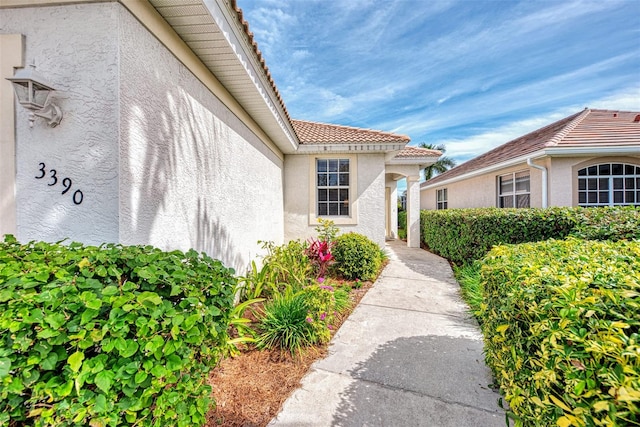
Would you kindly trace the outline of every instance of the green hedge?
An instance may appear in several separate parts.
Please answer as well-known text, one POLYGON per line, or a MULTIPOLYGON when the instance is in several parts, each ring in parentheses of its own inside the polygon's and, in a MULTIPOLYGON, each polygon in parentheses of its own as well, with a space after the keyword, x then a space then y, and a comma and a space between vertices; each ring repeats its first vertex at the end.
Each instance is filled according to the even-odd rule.
POLYGON ((614 240, 623 239, 640 238, 640 208, 625 207, 613 208, 583 208, 511 209, 485 208, 471 209, 425 210, 421 212, 422 239, 429 249, 457 264, 464 264, 481 258, 495 245, 531 242, 545 240, 550 238, 561 239, 571 235, 582 238, 599 240, 606 239, 614 240))
POLYGON ((576 215, 576 226, 570 235, 580 238, 595 240, 603 240, 640 239, 640 207, 630 207, 579 208, 571 211, 576 215))
POLYGON ((406 230, 407 228, 407 212, 405 211, 399 211, 398 214, 398 228, 406 230))
POLYGON ((566 237, 575 226, 575 219, 567 214, 566 209, 561 208, 539 209, 513 209, 481 208, 476 209, 423 210, 421 214, 422 239, 429 249, 457 264, 461 264, 482 258, 491 247, 498 244, 527 242, 566 237))
POLYGON ((73 243, 68 246, 38 242, 20 244, 11 236, 0 244, 0 425, 64 426, 69 425, 112 426, 126 425, 155 426, 177 425, 182 426, 203 425, 211 403, 211 388, 207 385, 208 372, 217 362, 228 339, 227 332, 235 282, 232 270, 226 268, 218 261, 194 252, 163 252, 152 247, 109 245, 94 247, 73 243))
POLYGON ((482 262, 481 273, 485 293, 480 315, 485 341, 486 358, 519 426, 553 426, 639 425, 640 418, 640 242, 628 241, 609 242, 585 241, 571 238, 564 241, 553 241, 494 247, 482 262))

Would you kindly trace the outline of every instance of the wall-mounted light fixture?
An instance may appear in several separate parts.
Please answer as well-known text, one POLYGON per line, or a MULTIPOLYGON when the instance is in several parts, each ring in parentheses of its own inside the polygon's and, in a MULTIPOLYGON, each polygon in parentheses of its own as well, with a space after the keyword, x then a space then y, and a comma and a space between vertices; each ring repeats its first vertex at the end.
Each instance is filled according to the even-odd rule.
POLYGON ((31 111, 29 118, 31 128, 36 117, 40 117, 46 119, 50 127, 54 127, 58 125, 62 119, 63 115, 61 109, 56 105, 49 101, 50 94, 55 90, 35 69, 35 63, 28 67, 17 70, 13 77, 6 79, 11 81, 18 101, 22 106, 31 111))

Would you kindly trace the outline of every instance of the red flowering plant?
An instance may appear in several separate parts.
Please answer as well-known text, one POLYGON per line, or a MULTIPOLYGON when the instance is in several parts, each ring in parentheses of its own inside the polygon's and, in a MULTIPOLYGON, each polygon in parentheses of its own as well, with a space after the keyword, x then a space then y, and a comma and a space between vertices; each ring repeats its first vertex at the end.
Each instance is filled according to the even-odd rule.
POLYGON ((334 259, 331 250, 333 246, 333 242, 329 242, 324 240, 311 239, 309 244, 305 251, 305 254, 313 265, 316 271, 318 279, 321 283, 323 281, 329 266, 334 263, 334 259))

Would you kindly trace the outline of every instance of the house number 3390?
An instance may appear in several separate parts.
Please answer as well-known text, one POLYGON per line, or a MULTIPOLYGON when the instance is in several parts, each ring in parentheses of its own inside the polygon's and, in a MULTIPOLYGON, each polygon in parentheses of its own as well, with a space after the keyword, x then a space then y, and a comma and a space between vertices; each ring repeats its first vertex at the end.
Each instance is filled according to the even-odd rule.
MULTIPOLYGON (((56 186, 60 182, 64 188, 60 194, 64 195, 70 191, 72 187, 72 180, 67 177, 60 179, 57 175, 57 171, 54 169, 46 169, 46 164, 41 162, 39 165, 39 175, 35 176, 36 179, 43 179, 47 178, 47 185, 50 187, 56 186)), ((73 193, 72 198, 74 204, 78 205, 82 203, 83 199, 83 194, 81 190, 78 189, 73 193)))

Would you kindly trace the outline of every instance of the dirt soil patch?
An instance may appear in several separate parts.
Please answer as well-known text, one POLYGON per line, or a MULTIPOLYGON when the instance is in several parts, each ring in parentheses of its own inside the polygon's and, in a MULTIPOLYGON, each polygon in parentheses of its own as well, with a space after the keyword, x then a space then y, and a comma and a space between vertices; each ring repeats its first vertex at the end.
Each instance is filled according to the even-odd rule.
MULTIPOLYGON (((284 402, 300 385, 300 381, 313 363, 327 354, 328 344, 309 348, 294 357, 280 350, 262 351, 247 349, 237 356, 225 359, 211 372, 210 381, 217 407, 208 414, 207 427, 221 426, 234 427, 255 427, 266 426, 279 412, 284 402)), ((340 318, 335 330, 339 328, 373 284, 372 282, 362 282, 362 287, 350 291, 351 309, 340 318)))

